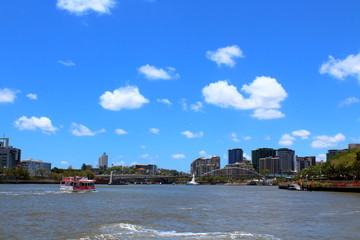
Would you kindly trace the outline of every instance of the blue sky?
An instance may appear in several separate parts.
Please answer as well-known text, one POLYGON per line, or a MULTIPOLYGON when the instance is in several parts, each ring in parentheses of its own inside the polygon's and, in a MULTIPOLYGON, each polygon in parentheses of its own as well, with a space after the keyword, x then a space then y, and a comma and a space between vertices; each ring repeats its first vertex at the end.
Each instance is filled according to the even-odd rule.
POLYGON ((173 0, 31 0, 2 0, 0 4, 0 134, 10 138, 10 144, 23 150, 23 159, 30 158, 50 162, 57 167, 66 168, 70 165, 79 169, 82 163, 96 165, 98 157, 104 152, 108 152, 110 164, 153 163, 159 167, 187 171, 192 161, 200 156, 220 155, 222 165, 227 164, 227 149, 240 147, 250 157, 252 150, 262 147, 294 149, 298 156, 316 155, 319 161, 329 149, 346 148, 348 143, 360 142, 360 1, 226 1, 204 0, 187 1, 173 0))

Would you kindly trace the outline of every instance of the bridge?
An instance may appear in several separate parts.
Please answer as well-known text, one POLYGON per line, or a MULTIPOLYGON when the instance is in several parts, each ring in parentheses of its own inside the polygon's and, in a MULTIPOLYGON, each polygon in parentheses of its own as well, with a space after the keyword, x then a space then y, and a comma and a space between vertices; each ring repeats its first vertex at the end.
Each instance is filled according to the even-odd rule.
MULTIPOLYGON (((181 178, 190 178, 190 176, 178 176, 158 175, 150 175, 130 174, 113 174, 112 179, 112 183, 115 184, 120 184, 128 181, 131 180, 135 182, 146 183, 149 181, 155 181, 163 183, 168 183, 170 179, 181 178)), ((96 175, 95 178, 96 178, 98 183, 108 183, 110 180, 110 176, 112 175, 96 175)))

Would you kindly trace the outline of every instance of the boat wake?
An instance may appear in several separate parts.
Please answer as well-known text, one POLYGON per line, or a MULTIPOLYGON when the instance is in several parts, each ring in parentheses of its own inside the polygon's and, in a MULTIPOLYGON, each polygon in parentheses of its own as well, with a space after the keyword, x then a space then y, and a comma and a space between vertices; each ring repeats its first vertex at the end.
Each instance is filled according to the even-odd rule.
POLYGON ((120 239, 171 239, 175 240, 180 239, 214 239, 225 240, 229 239, 268 240, 273 240, 278 239, 271 235, 265 234, 255 234, 242 232, 238 231, 230 232, 197 232, 199 233, 189 232, 164 231, 147 228, 137 225, 126 223, 122 223, 118 224, 102 226, 99 230, 103 233, 83 238, 80 239, 85 240, 90 240, 107 239, 111 240, 120 239))

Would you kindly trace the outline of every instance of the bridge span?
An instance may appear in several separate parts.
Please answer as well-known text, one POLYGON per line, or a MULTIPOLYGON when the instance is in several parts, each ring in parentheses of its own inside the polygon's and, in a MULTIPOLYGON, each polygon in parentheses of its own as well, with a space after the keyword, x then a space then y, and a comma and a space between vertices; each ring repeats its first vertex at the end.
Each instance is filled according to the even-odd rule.
MULTIPOLYGON (((164 183, 168 183, 170 179, 181 178, 190 178, 190 174, 189 176, 178 176, 158 175, 149 175, 129 174, 113 174, 112 179, 113 184, 118 184, 122 183, 127 182, 130 180, 137 182, 143 183, 147 183, 149 181, 155 181, 164 183)), ((110 180, 110 176, 112 175, 95 175, 95 179, 96 178, 98 183, 108 183, 110 180)))

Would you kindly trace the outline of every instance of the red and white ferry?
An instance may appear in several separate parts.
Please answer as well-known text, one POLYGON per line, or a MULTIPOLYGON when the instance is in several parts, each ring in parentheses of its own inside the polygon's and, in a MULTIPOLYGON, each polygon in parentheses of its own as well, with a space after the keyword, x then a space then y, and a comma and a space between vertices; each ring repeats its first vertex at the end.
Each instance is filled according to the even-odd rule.
POLYGON ((89 180, 88 178, 84 177, 75 176, 75 177, 64 177, 60 183, 60 190, 64 191, 77 192, 86 192, 95 191, 95 180, 89 180))

